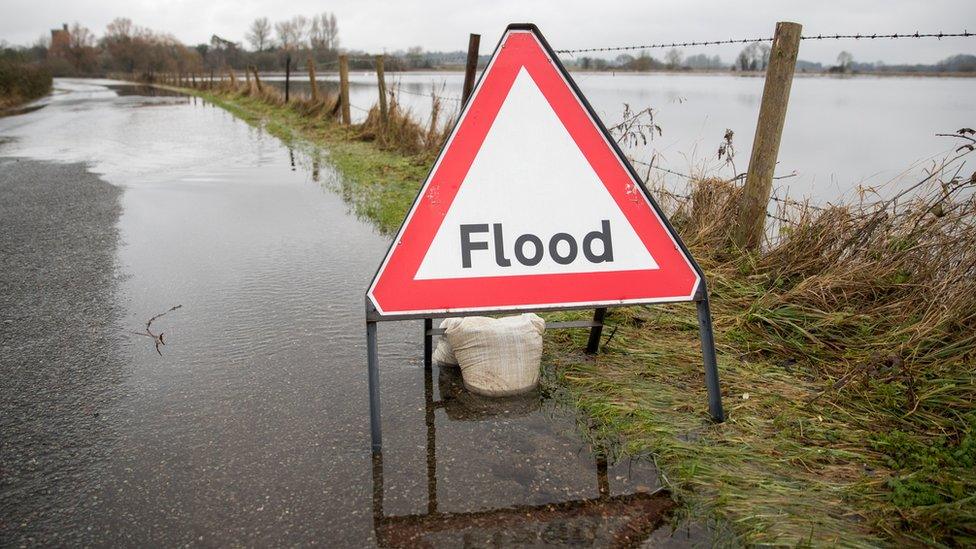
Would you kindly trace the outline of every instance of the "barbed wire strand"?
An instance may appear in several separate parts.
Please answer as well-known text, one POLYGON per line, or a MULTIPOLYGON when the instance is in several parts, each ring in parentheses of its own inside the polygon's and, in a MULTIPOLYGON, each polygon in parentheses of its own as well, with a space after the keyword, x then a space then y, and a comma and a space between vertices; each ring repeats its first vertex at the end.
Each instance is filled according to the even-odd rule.
POLYGON ((404 89, 399 86, 397 86, 392 89, 397 93, 405 93, 411 95, 429 98, 434 97, 439 99, 460 102, 462 98, 454 96, 446 96, 437 94, 432 92, 430 93, 425 93, 415 92, 404 89))
MULTIPOLYGON (((684 178, 690 181, 696 179, 695 177, 647 162, 628 157, 627 160, 632 163, 644 166, 684 178)), ((774 195, 769 197, 771 200, 791 206, 816 210, 821 211, 825 208, 811 204, 786 198, 781 198, 774 195)), ((663 189, 660 191, 673 197, 688 200, 692 198, 688 195, 684 195, 663 189)), ((784 179, 798 176, 796 172, 788 174, 774 177, 773 179, 784 179)), ((747 174, 740 174, 729 181, 736 181, 744 178, 747 174)))
POLYGON ((648 167, 684 178, 688 180, 694 180, 695 178, 689 175, 666 168, 647 162, 628 157, 627 160, 632 163, 648 167))
MULTIPOLYGON (((616 51, 628 51, 648 49, 671 48, 719 45, 761 42, 771 42, 774 37, 760 37, 752 38, 663 43, 646 44, 642 45, 586 48, 554 50, 558 54, 567 54, 616 51)), ((964 32, 952 33, 922 33, 918 32, 902 34, 895 33, 891 34, 828 34, 806 35, 801 36, 799 40, 821 40, 852 39, 856 40, 887 39, 957 38, 962 37, 966 38, 976 36, 976 33, 964 32)))

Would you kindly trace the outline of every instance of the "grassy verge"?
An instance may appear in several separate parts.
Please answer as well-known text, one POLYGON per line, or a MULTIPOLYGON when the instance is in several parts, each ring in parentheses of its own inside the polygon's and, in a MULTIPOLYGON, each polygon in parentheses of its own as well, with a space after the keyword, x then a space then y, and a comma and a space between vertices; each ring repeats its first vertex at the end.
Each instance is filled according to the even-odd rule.
MULTIPOLYGON (((727 422, 716 426, 707 420, 695 309, 682 305, 614 309, 608 318, 613 338, 595 358, 583 355, 585 333, 565 331, 546 334, 549 387, 577 404, 597 442, 655 460, 685 515, 712 523, 719 533, 741 543, 878 545, 912 543, 966 545, 976 543, 976 381, 973 367, 976 344, 973 201, 958 191, 976 183, 956 173, 955 179, 935 181, 934 192, 907 204, 794 210, 790 227, 760 255, 730 250, 727 235, 738 189, 717 179, 693 184, 691 199, 666 205, 674 224, 705 268, 710 285, 727 422)), ((376 134, 369 124, 345 129, 323 114, 308 117, 308 109, 261 97, 251 91, 193 92, 286 140, 299 138, 324 149, 345 180, 340 191, 360 214, 390 233, 399 225, 430 165, 432 146, 406 153, 376 134)))
POLYGON ((23 63, 0 59, 0 109, 4 109, 17 106, 43 96, 50 92, 52 85, 52 77, 50 72, 45 68, 23 63))

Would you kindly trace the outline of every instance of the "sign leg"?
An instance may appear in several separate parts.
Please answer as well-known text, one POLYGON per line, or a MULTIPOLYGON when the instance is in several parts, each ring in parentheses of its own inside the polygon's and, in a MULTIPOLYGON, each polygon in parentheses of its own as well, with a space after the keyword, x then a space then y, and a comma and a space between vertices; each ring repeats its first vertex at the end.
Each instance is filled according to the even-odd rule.
POLYGON ((437 513, 437 507, 436 444, 436 425, 433 383, 433 375, 432 368, 425 369, 425 421, 427 429, 427 442, 426 455, 427 461, 428 513, 437 513))
POLYGON ((709 409, 710 414, 716 422, 724 422, 724 414, 722 405, 712 324, 708 298, 707 294, 696 303, 698 315, 701 342, 704 362, 705 378, 708 393, 709 409))
POLYGON ((377 323, 367 321, 368 380, 370 400, 370 424, 371 430, 372 452, 376 453, 380 452, 382 447, 380 405, 379 376, 377 338, 377 323))
POLYGON ((429 333, 433 326, 433 320, 430 318, 424 318, 424 367, 429 370, 432 366, 432 354, 433 350, 432 341, 433 336, 429 333))
POLYGON ((598 353, 600 340, 602 335, 603 323, 607 310, 606 308, 597 308, 594 312, 593 321, 600 324, 592 327, 590 333, 586 349, 586 352, 590 354, 598 353))

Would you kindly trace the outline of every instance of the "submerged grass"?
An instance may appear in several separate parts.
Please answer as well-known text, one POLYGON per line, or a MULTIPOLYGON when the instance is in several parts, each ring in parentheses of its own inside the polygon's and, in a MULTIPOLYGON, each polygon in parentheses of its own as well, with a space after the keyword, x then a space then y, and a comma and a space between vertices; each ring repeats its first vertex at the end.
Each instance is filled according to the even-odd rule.
MULTIPOLYGON (((607 318, 612 338, 595 357, 582 354, 586 332, 560 331, 547 333, 547 390, 559 392, 579 408, 595 443, 654 460, 685 516, 711 523, 718 539, 753 544, 876 546, 894 544, 973 545, 976 541, 976 236, 973 175, 961 176, 966 146, 934 169, 918 187, 885 203, 815 208, 793 203, 778 214, 786 222, 759 254, 735 250, 728 242, 740 189, 728 180, 706 179, 692 183, 689 199, 656 189, 671 220, 706 271, 710 289, 727 422, 713 425, 708 420, 695 312, 690 304, 612 309, 607 318)), ((391 106, 391 125, 382 125, 374 108, 364 125, 344 127, 334 122, 334 98, 311 104, 304 100, 287 104, 251 87, 193 92, 290 142, 298 138, 326 147, 329 161, 343 174, 340 191, 358 212, 388 233, 397 229, 444 137, 435 124, 419 125, 391 106)), ((581 313, 562 313, 548 316, 572 319, 581 313)), ((967 144, 971 130, 955 136, 967 144)))
POLYGON ((303 142, 325 146, 328 162, 342 174, 337 189, 352 206, 358 215, 375 223, 383 233, 392 233, 399 227, 406 209, 412 201, 430 168, 431 154, 406 154, 386 147, 376 139, 375 130, 358 126, 343 126, 337 123, 332 112, 335 108, 335 98, 328 98, 315 102, 305 99, 284 103, 274 89, 266 89, 260 93, 222 88, 214 90, 197 89, 190 92, 228 111, 249 123, 262 126, 270 133, 292 144, 303 142))

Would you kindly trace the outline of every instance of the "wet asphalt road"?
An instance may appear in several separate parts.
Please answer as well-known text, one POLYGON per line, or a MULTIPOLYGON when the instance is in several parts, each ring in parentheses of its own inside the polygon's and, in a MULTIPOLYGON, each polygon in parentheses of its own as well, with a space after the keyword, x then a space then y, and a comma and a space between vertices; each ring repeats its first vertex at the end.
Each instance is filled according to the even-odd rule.
POLYGON ((385 446, 382 462, 370 459, 362 294, 390 241, 352 213, 341 198, 343 182, 322 151, 293 148, 201 101, 107 81, 58 80, 55 94, 35 111, 0 119, 0 319, 0 344, 0 545, 200 546, 549 545, 603 546, 622 539, 630 544, 675 541, 660 529, 648 538, 669 501, 646 494, 659 486, 657 476, 647 462, 603 461, 593 454, 571 408, 538 395, 517 401, 485 402, 460 391, 456 373, 422 368, 421 322, 386 323, 379 328, 385 446), (181 304, 152 325, 167 335, 161 356, 141 331, 149 317, 181 304))
POLYGON ((61 164, 0 157, 0 375, 3 379, 0 394, 0 523, 4 544, 32 542, 33 532, 46 532, 43 543, 70 543, 86 527, 100 491, 93 468, 104 462, 108 448, 102 442, 105 433, 101 415, 112 400, 110 388, 117 385, 124 371, 119 352, 119 313, 114 297, 120 190, 90 173, 80 164, 61 164))

